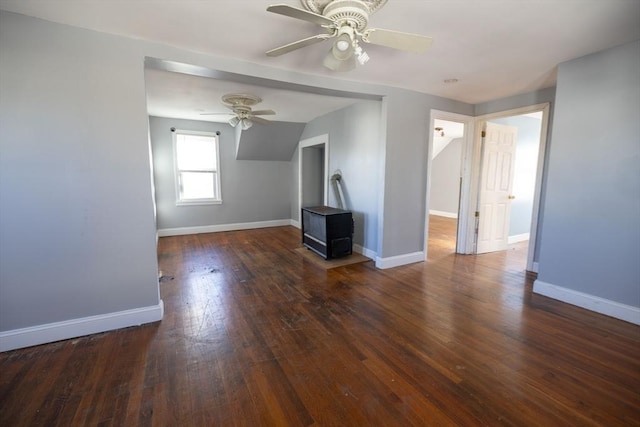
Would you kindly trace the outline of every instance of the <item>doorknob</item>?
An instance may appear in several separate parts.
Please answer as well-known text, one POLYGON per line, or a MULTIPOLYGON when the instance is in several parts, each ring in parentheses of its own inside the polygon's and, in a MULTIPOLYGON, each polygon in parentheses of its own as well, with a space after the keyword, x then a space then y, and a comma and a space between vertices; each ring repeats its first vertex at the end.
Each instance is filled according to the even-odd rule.
POLYGON ((508 198, 510 200, 512 200, 516 198, 514 195, 509 195, 508 198))

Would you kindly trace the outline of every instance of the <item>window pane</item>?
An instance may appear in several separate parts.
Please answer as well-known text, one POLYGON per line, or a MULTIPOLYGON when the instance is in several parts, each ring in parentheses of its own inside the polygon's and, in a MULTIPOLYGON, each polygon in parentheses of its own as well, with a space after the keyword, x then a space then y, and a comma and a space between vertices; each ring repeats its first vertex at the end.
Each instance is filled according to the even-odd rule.
POLYGON ((176 141, 177 167, 182 170, 216 170, 217 166, 215 146, 215 140, 213 137, 192 135, 181 135, 179 134, 176 141))
POLYGON ((204 172, 180 172, 181 180, 181 200, 198 199, 210 199, 215 198, 214 185, 214 173, 204 172))

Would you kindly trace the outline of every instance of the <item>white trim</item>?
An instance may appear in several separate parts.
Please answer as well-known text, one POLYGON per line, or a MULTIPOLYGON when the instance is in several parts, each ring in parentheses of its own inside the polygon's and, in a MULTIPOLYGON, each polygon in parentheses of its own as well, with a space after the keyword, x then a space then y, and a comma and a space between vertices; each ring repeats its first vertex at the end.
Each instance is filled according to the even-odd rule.
POLYGON ((92 334, 159 321, 163 319, 164 309, 163 302, 161 299, 158 305, 127 310, 82 318, 63 321, 8 331, 0 332, 0 352, 63 340, 69 339, 92 334))
POLYGON ((299 229, 301 229, 301 225, 300 221, 299 221, 292 219, 291 218, 289 226, 290 225, 299 229))
POLYGON ((532 269, 527 271, 533 271, 531 272, 538 273, 539 271, 539 263, 537 262, 533 262, 532 267, 532 269))
POLYGON ((175 205, 178 207, 192 206, 215 205, 219 205, 223 203, 222 200, 212 199, 190 199, 192 200, 188 200, 176 201, 175 205))
POLYGON ((513 236, 508 236, 508 244, 511 244, 529 240, 530 236, 530 233, 521 233, 523 234, 511 235, 513 236))
POLYGON ((288 219, 284 219, 280 220, 275 220, 255 222, 239 223, 201 226, 159 229, 157 234, 161 237, 207 233, 243 230, 263 228, 285 226, 292 225, 292 220, 288 219))
POLYGON ((424 251, 411 253, 384 258, 378 257, 376 259, 376 267, 382 269, 386 269, 409 264, 420 262, 424 262, 426 257, 424 251))
POLYGON ((354 243, 353 246, 353 251, 357 253, 361 254, 373 260, 375 260, 377 256, 376 252, 354 243))
POLYGON ((551 284, 536 279, 533 286, 533 292, 548 297, 602 314, 632 323, 640 326, 640 307, 635 307, 609 300, 596 296, 551 284))
POLYGON ((448 218, 452 218, 456 219, 458 218, 458 214, 456 213, 441 211, 437 210, 429 210, 429 214, 432 215, 444 217, 448 218))
POLYGON ((385 199, 386 195, 385 188, 386 161, 387 151, 387 143, 388 101, 387 97, 383 97, 381 104, 381 117, 379 121, 378 142, 378 151, 380 154, 377 167, 378 169, 376 186, 377 190, 377 224, 375 224, 377 237, 376 250, 376 259, 378 254, 382 254, 385 241, 384 231, 385 227, 385 199))
POLYGON ((547 144, 547 138, 549 121, 550 103, 545 103, 542 112, 542 116, 540 140, 534 194, 533 208, 530 231, 530 235, 534 237, 529 240, 528 254, 527 259, 527 268, 537 272, 537 267, 534 266, 534 260, 536 245, 540 208, 540 201, 542 189, 542 179, 545 168, 545 163, 547 144))

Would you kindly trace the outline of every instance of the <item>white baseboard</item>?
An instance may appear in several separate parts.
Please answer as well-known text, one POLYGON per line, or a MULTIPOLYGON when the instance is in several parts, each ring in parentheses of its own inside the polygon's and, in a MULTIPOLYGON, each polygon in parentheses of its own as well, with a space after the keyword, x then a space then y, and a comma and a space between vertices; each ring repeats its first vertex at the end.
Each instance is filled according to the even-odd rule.
POLYGON ((112 330, 154 322, 162 320, 164 312, 163 302, 161 299, 158 305, 139 308, 117 312, 64 321, 7 331, 0 333, 0 352, 58 341, 112 330))
POLYGON ((206 233, 210 233, 254 229, 272 227, 287 226, 292 225, 292 219, 283 219, 281 220, 275 220, 254 222, 227 224, 200 226, 175 228, 159 229, 157 234, 161 237, 206 233))
POLYGON ((555 285, 538 280, 535 280, 533 287, 533 292, 542 295, 599 313, 632 323, 640 325, 640 308, 623 304, 592 295, 555 285))
POLYGON ((301 228, 301 225, 299 221, 292 219, 291 218, 289 226, 290 225, 293 226, 299 229, 301 228))
POLYGON ((357 244, 353 244, 353 251, 360 254, 373 260, 375 260, 377 256, 376 252, 361 246, 357 244))
POLYGON ((458 214, 456 213, 441 211, 435 210, 429 210, 429 214, 432 215, 440 216, 444 217, 457 219, 458 218, 458 214))
POLYGON ((508 236, 508 244, 511 244, 529 240, 530 236, 530 233, 524 233, 520 234, 511 236, 508 236))
POLYGON ((412 253, 395 256, 384 258, 376 257, 376 267, 381 269, 385 269, 425 261, 425 253, 421 251, 412 253))

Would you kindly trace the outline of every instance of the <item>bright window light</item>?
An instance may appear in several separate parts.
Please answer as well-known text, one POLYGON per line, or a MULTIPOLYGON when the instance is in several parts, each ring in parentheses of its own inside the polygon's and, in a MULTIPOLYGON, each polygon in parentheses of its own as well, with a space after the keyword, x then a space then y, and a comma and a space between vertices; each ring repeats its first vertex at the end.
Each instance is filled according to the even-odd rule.
POLYGON ((174 159, 176 183, 176 204, 184 205, 221 203, 219 163, 219 151, 218 136, 214 133, 183 131, 175 130, 174 135, 174 159))

